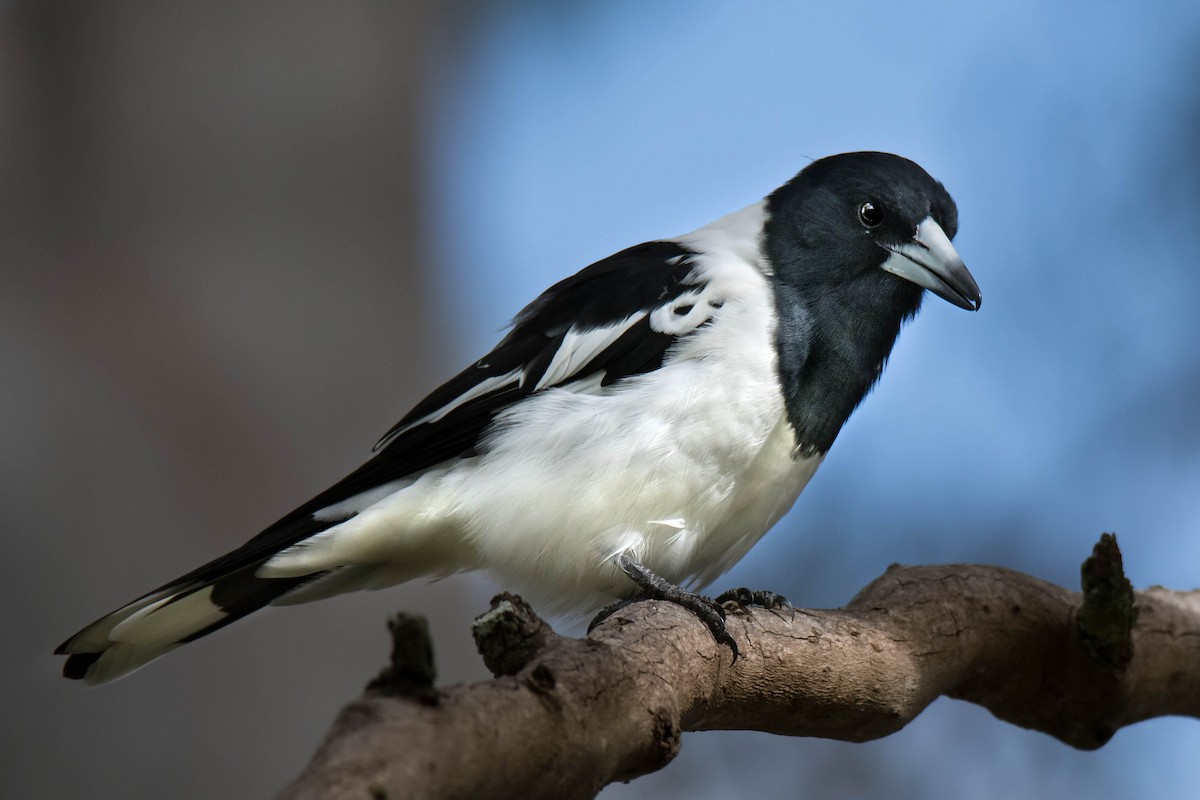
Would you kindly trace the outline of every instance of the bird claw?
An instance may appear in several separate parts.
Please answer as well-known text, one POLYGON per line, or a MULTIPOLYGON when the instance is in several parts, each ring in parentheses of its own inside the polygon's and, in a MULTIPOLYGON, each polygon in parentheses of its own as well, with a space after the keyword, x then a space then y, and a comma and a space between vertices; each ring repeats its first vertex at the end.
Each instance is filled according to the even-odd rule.
POLYGON ((602 608, 588 624, 587 631, 589 633, 609 617, 618 611, 644 598, 634 598, 630 599, 626 599, 615 602, 602 608))
POLYGON ((697 617, 708 629, 717 643, 729 646, 733 653, 731 665, 736 663, 739 653, 737 643, 728 632, 725 624, 726 610, 720 603, 702 595, 683 593, 667 598, 648 595, 619 601, 602 608, 587 626, 589 633, 610 616, 631 604, 649 599, 655 599, 671 602, 684 608, 697 617))
MULTIPOLYGON (((643 595, 640 599, 653 599, 671 602, 692 612, 708 629, 718 644, 728 645, 733 653, 732 665, 736 663, 739 653, 737 645, 725 626, 726 611, 721 603, 705 596, 690 592, 654 574, 629 554, 623 553, 615 558, 615 565, 640 587, 643 595)), ((589 631, 605 618, 633 600, 627 600, 608 606, 592 621, 589 631)))
POLYGON ((726 645, 732 650, 732 656, 730 664, 731 667, 735 665, 739 656, 739 651, 737 643, 725 628, 723 621, 719 633, 710 628, 710 632, 712 632, 717 643, 726 645))
POLYGON ((766 590, 752 590, 742 587, 738 587, 720 594, 715 601, 739 613, 746 614, 751 606, 756 606, 774 612, 781 610, 790 611, 794 619, 795 609, 785 596, 766 590))
POLYGON ((728 632, 726 626, 726 610, 720 602, 702 595, 691 595, 690 599, 695 602, 681 602, 684 598, 673 601, 689 610, 701 620, 707 627, 717 643, 729 646, 732 651, 731 666, 736 664, 739 654, 739 650, 736 642, 728 632))

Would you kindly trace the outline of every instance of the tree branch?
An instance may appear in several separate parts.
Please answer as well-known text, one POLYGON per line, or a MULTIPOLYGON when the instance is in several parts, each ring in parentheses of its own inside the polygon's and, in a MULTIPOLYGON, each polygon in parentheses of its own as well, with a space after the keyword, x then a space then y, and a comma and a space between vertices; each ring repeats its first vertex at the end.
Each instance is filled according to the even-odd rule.
POLYGON ((845 609, 731 614, 727 625, 742 651, 736 663, 694 616, 670 603, 643 602, 621 609, 583 640, 557 636, 517 597, 502 594, 475 624, 476 640, 497 679, 434 690, 421 664, 421 646, 407 641, 395 622, 393 664, 340 714, 304 773, 279 796, 287 800, 315 798, 592 798, 604 785, 658 770, 678 753, 682 730, 744 729, 855 741, 879 738, 902 728, 941 694, 981 704, 1002 720, 1049 734, 1076 748, 1098 748, 1123 726, 1162 715, 1200 716, 1200 591, 1174 592, 1158 587, 1134 593, 1125 579, 1114 536, 1105 535, 1083 567, 1085 593, 1076 593, 1011 570, 986 566, 892 567, 857 595, 845 609), (401 654, 418 652, 415 668, 401 654))

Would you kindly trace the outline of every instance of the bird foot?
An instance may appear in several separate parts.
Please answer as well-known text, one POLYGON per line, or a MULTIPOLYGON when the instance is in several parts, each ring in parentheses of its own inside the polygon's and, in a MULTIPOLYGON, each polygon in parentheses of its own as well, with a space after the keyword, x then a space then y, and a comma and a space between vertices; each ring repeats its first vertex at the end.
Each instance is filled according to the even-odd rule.
POLYGON ((656 575, 627 554, 620 554, 615 560, 617 565, 642 591, 639 597, 618 602, 604 608, 589 625, 589 631, 614 612, 634 602, 644 599, 660 600, 674 603, 692 612, 708 629, 718 643, 729 646, 733 654, 731 665, 738 660, 738 644, 727 631, 725 623, 726 611, 721 603, 708 597, 688 591, 656 575))
POLYGON ((620 600, 602 608, 589 623, 587 630, 589 633, 601 623, 616 612, 628 606, 647 598, 643 597, 638 597, 620 600))
POLYGON ((755 606, 767 609, 773 612, 781 610, 789 611, 794 618, 795 609, 785 596, 767 590, 751 590, 743 587, 739 587, 727 591, 716 597, 715 601, 730 610, 743 614, 748 613, 750 607, 755 606))

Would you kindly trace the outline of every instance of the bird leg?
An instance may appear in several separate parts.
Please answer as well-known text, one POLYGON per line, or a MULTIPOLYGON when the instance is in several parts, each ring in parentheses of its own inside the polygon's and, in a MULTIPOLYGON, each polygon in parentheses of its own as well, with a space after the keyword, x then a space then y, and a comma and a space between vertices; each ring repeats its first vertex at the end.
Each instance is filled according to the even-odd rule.
POLYGON ((602 609, 589 625, 589 631, 619 609, 643 599, 652 599, 672 602, 692 612, 710 631, 718 643, 728 645, 733 652, 733 664, 738 658, 738 646, 726 630, 725 621, 726 612, 721 603, 705 596, 687 591, 652 572, 627 552, 615 556, 614 562, 641 590, 641 597, 619 601, 602 609))

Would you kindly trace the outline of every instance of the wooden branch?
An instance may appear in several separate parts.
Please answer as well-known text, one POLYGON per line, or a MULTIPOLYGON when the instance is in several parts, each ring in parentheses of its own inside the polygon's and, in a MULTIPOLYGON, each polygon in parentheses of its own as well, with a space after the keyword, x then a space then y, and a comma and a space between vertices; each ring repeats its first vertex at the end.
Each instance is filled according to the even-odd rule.
POLYGON ((1134 593, 1124 578, 1115 539, 1106 534, 1084 566, 1083 595, 1007 569, 968 565, 891 568, 859 593, 845 609, 730 614, 728 626, 742 651, 736 663, 693 616, 672 604, 645 601, 622 609, 582 640, 555 635, 519 598, 502 594, 476 623, 476 642, 497 679, 435 690, 422 647, 395 623, 393 665, 340 714, 304 773, 280 794, 280 798, 590 798, 609 783, 657 771, 678 753, 682 730, 744 729, 860 742, 901 729, 940 694, 981 704, 1002 720, 1050 734, 1077 748, 1098 748, 1124 725, 1163 715, 1200 716, 1200 593, 1155 588, 1134 593))

